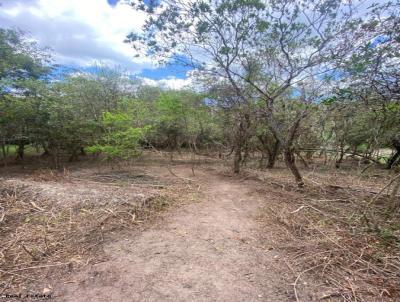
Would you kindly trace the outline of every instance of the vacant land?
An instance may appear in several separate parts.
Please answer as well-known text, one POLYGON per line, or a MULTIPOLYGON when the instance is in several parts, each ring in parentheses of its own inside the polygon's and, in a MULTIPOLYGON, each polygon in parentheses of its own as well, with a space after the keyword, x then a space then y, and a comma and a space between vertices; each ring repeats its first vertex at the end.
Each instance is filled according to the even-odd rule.
POLYGON ((396 301, 399 293, 399 252, 398 229, 384 229, 385 224, 392 226, 392 220, 399 219, 395 214, 381 213, 388 197, 378 191, 386 182, 386 171, 374 168, 355 176, 354 166, 335 171, 326 166, 316 164, 304 171, 308 185, 301 190, 291 182, 289 172, 279 167, 267 171, 253 170, 250 164, 240 176, 235 176, 221 163, 211 158, 202 157, 194 163, 184 156, 177 157, 172 165, 156 154, 149 154, 132 163, 106 165, 95 160, 75 163, 59 171, 43 170, 39 164, 12 165, 2 170, 1 195, 1 236, 2 240, 0 270, 2 296, 17 294, 47 294, 57 301, 353 301, 396 301), (363 220, 365 204, 376 198, 368 209, 385 233, 378 233, 363 220))
POLYGON ((0 300, 105 301, 203 301, 350 302, 400 301, 400 35, 400 1, 378 0, 218 0, 196 1, 105 0, 91 1, 30 1, 14 0, 0 6, 0 300))

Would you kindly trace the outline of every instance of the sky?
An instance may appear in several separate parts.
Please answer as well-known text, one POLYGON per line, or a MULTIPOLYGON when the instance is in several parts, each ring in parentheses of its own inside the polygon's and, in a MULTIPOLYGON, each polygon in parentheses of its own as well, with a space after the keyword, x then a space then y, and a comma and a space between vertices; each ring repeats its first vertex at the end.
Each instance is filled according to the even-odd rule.
POLYGON ((168 87, 177 89, 189 84, 190 80, 187 76, 188 69, 176 66, 158 66, 150 58, 140 57, 134 57, 135 53, 131 46, 123 42, 128 33, 139 31, 145 19, 144 13, 136 11, 126 4, 126 0, 0 0, 0 27, 7 28, 17 28, 27 33, 29 37, 36 40, 42 46, 47 46, 52 49, 53 57, 56 63, 75 68, 89 69, 96 62, 125 69, 131 74, 144 79, 148 84, 155 85, 160 84, 168 87))

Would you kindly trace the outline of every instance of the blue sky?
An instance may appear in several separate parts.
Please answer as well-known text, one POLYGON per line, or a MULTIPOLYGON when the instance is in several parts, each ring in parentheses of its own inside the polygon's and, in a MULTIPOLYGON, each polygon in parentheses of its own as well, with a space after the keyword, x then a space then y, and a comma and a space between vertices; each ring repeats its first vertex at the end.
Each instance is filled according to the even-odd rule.
POLYGON ((112 6, 116 5, 118 1, 119 0, 107 0, 108 3, 112 6))
POLYGON ((125 1, 111 0, 0 0, 1 5, 0 12, 0 27, 7 28, 18 28, 26 32, 41 45, 51 47, 55 63, 76 68, 88 69, 97 62, 106 65, 123 67, 133 75, 145 78, 149 83, 154 84, 160 83, 174 88, 178 88, 188 83, 187 72, 191 69, 175 65, 159 67, 149 58, 143 56, 135 57, 134 51, 131 46, 123 42, 127 34, 132 31, 139 32, 145 18, 144 13, 136 11, 127 5, 125 1))

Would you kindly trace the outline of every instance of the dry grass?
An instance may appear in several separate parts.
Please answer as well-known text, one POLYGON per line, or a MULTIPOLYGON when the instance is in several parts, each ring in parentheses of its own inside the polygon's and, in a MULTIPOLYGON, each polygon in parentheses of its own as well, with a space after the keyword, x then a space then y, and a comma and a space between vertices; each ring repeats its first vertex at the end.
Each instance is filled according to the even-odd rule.
MULTIPOLYGON (((393 201, 387 191, 380 192, 393 176, 384 170, 347 161, 339 171, 328 165, 315 164, 302 172, 305 177, 306 187, 300 190, 295 186, 291 176, 281 162, 275 169, 263 171, 251 167, 251 162, 239 177, 244 181, 251 179, 261 182, 258 192, 268 197, 263 215, 268 215, 266 229, 273 231, 277 239, 273 245, 286 252, 289 266, 293 272, 291 282, 296 299, 301 295, 302 286, 315 286, 316 298, 321 300, 358 301, 400 301, 400 212, 390 210, 393 201), (314 280, 305 285, 304 280, 314 280)), ((102 243, 109 237, 123 229, 137 229, 140 221, 145 220, 174 200, 179 199, 191 184, 178 185, 178 181, 165 183, 147 171, 146 165, 165 164, 164 158, 152 155, 142 159, 143 166, 116 170, 85 168, 72 172, 68 171, 37 170, 16 180, 2 182, 0 186, 0 237, 3 243, 0 248, 0 292, 33 283, 60 269, 64 272, 103 260, 102 243)), ((224 167, 220 161, 199 157, 197 164, 212 163, 209 168, 232 177, 230 167, 224 167)), ((174 165, 187 165, 187 157, 175 158, 174 165)), ((171 176, 165 168, 164 174, 171 176)))
POLYGON ((393 201, 385 191, 378 194, 390 178, 387 171, 372 168, 367 175, 354 173, 357 169, 334 170, 334 168, 314 166, 314 168, 304 172, 307 184, 306 188, 300 190, 294 186, 287 171, 279 169, 263 172, 252 170, 247 170, 248 177, 254 176, 267 185, 259 192, 276 198, 273 204, 269 203, 264 214, 274 219, 280 227, 277 231, 278 244, 282 250, 286 251, 289 259, 289 265, 294 272, 293 289, 296 299, 305 279, 314 277, 314 285, 321 281, 320 287, 313 289, 319 292, 315 298, 323 300, 336 299, 343 301, 399 301, 400 297, 400 211, 391 209, 393 201))
POLYGON ((76 268, 104 260, 103 243, 122 230, 135 230, 144 221, 154 216, 154 213, 164 208, 175 200, 179 187, 170 190, 163 184, 142 173, 123 171, 109 171, 101 173, 91 173, 91 180, 85 180, 77 177, 66 170, 59 172, 48 170, 38 170, 22 179, 12 179, 0 181, 0 236, 2 243, 0 249, 0 293, 23 289, 32 286, 40 280, 58 273, 64 274, 76 268))

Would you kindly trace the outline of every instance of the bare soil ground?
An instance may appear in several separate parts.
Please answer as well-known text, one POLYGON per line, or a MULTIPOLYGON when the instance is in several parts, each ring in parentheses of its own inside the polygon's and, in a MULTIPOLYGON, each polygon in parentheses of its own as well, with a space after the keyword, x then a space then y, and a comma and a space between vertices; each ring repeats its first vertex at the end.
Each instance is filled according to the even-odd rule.
POLYGON ((200 195, 196 202, 188 203, 168 213, 156 224, 133 239, 127 234, 123 240, 113 242, 106 246, 106 253, 111 256, 109 261, 97 264, 74 276, 73 283, 63 286, 59 293, 60 301, 280 301, 291 301, 290 296, 286 291, 286 283, 281 281, 286 269, 281 269, 278 261, 280 254, 274 251, 266 251, 259 243, 259 226, 255 220, 263 203, 263 199, 253 193, 252 188, 236 180, 228 179, 205 170, 197 171, 196 177, 190 176, 188 167, 175 170, 181 175, 195 179, 200 195))
MULTIPOLYGON (((0 190, 7 201, 2 204, 1 240, 7 244, 0 247, 0 292, 3 296, 17 293, 50 294, 53 301, 319 301, 397 301, 400 279, 399 261, 400 257, 395 229, 382 243, 377 236, 362 229, 359 214, 363 207, 388 179, 382 171, 370 171, 368 176, 354 177, 354 171, 343 169, 334 173, 327 169, 309 169, 305 172, 307 184, 306 189, 300 190, 294 187, 287 171, 279 167, 264 172, 247 167, 240 176, 234 178, 227 169, 215 163, 209 164, 206 159, 199 161, 192 176, 191 164, 181 160, 172 167, 175 177, 171 174, 161 159, 150 158, 129 166, 107 167, 79 164, 61 172, 39 169, 21 171, 12 167, 4 174, 0 190)), ((375 213, 384 208, 385 198, 376 201, 375 213)), ((399 216, 385 217, 384 223, 399 216)))

